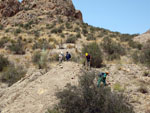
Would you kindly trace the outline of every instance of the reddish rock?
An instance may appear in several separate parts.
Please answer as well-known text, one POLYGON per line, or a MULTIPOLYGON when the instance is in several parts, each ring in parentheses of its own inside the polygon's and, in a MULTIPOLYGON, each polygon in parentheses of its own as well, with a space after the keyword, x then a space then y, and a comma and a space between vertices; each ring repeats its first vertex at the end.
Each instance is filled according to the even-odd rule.
POLYGON ((80 10, 76 10, 75 14, 75 18, 79 19, 79 20, 83 21, 83 19, 82 14, 80 10))
POLYGON ((18 0, 1 0, 0 3, 0 18, 5 17, 9 17, 13 16, 17 13, 19 12, 20 8, 20 4, 18 0))

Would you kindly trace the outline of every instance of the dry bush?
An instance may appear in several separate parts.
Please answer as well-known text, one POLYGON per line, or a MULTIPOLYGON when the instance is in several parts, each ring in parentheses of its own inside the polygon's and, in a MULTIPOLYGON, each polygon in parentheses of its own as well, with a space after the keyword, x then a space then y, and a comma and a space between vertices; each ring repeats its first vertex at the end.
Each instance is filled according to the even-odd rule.
POLYGON ((4 70, 2 69, 10 64, 9 63, 8 58, 4 57, 4 55, 0 54, 0 72, 4 70))
POLYGON ((82 76, 79 77, 79 85, 77 86, 72 85, 68 84, 64 90, 58 92, 56 95, 60 101, 57 107, 65 113, 134 113, 133 108, 129 103, 127 100, 127 98, 121 94, 118 94, 114 92, 111 92, 111 89, 108 87, 102 87, 98 88, 95 83, 94 81, 97 75, 96 76, 95 72, 84 72, 82 76))
POLYGON ((106 37, 103 39, 103 43, 101 44, 103 48, 104 52, 106 52, 108 55, 108 60, 120 59, 120 55, 121 56, 126 54, 125 48, 122 47, 124 46, 122 46, 118 43, 114 41, 108 37, 106 37))
POLYGON ((8 84, 10 86, 17 82, 18 81, 23 77, 25 76, 26 72, 26 70, 21 66, 16 66, 13 64, 12 64, 8 66, 5 72, 3 72, 1 78, 2 82, 4 82, 8 84))
POLYGON ((84 45, 82 51, 83 56, 85 53, 89 53, 91 57, 91 66, 94 67, 101 67, 102 65, 103 59, 101 50, 98 44, 94 42, 87 45, 84 45))
POLYGON ((38 65, 38 68, 41 69, 47 68, 48 59, 48 55, 47 51, 43 51, 45 50, 41 51, 35 51, 32 57, 32 62, 37 65, 38 65))

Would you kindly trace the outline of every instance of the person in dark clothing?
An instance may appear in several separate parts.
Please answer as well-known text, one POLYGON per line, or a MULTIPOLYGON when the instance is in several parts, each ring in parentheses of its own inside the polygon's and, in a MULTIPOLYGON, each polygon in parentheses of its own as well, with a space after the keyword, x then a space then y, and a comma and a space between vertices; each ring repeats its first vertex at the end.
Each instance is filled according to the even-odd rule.
POLYGON ((108 74, 109 76, 109 72, 102 72, 98 74, 98 78, 99 76, 97 83, 97 87, 100 87, 100 83, 103 82, 104 86, 106 86, 106 78, 108 74))
POLYGON ((69 61, 71 57, 71 54, 68 52, 66 52, 66 60, 69 61))
POLYGON ((91 56, 87 53, 85 53, 86 59, 86 67, 87 71, 89 67, 90 69, 90 66, 91 56))

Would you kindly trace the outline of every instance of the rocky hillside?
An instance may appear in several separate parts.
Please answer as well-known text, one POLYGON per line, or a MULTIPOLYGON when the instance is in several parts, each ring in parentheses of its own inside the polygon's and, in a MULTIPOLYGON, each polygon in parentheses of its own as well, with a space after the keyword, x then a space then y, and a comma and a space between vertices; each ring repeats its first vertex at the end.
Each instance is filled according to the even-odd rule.
POLYGON ((0 6, 0 19, 2 24, 7 25, 9 24, 13 25, 30 21, 33 21, 39 23, 47 23, 52 21, 57 20, 58 17, 61 18, 66 21, 69 21, 78 19, 82 21, 82 15, 80 11, 76 10, 75 9, 73 5, 71 0, 34 0, 23 0, 20 4, 18 0, 3 0, 5 1, 1 1, 0 6), (12 18, 7 18, 7 17, 11 17, 12 18))
POLYGON ((148 30, 148 31, 134 38, 134 40, 140 42, 138 43, 143 43, 141 44, 148 42, 146 41, 150 40, 150 30, 148 30))
POLYGON ((149 52, 150 48, 149 35, 149 31, 141 35, 133 34, 122 34, 118 32, 113 32, 103 28, 95 27, 83 22, 82 17, 82 13, 74 8, 71 0, 23 0, 21 3, 16 0, 1 0, 0 3, 0 112, 5 113, 44 113, 49 108, 53 108, 58 101, 55 94, 59 89, 64 89, 67 83, 78 85, 78 76, 83 72, 85 63, 85 52, 89 52, 92 57, 91 65, 93 66, 91 70, 104 71, 109 71, 110 75, 107 80, 109 86, 113 92, 121 93, 125 95, 133 106, 136 113, 150 113, 150 73, 149 69, 150 65, 150 56, 149 52), (62 52, 65 54, 68 50, 72 56, 71 61, 58 64, 58 55, 62 52))

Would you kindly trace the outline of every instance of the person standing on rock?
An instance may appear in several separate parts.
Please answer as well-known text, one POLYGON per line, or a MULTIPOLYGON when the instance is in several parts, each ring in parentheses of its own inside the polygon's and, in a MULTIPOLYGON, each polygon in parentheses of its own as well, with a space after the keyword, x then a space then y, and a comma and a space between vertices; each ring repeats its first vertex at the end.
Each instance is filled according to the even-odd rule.
POLYGON ((62 63, 64 55, 62 51, 59 55, 59 63, 62 63))
POLYGON ((106 83, 106 78, 108 74, 109 76, 109 72, 100 72, 98 75, 97 87, 100 87, 100 83, 103 82, 104 86, 108 85, 106 83))
POLYGON ((66 61, 69 61, 71 57, 71 54, 68 52, 66 52, 66 61))
POLYGON ((85 65, 87 70, 89 70, 87 69, 91 67, 90 66, 91 56, 87 53, 85 53, 86 59, 86 63, 85 61, 86 64, 85 65))

